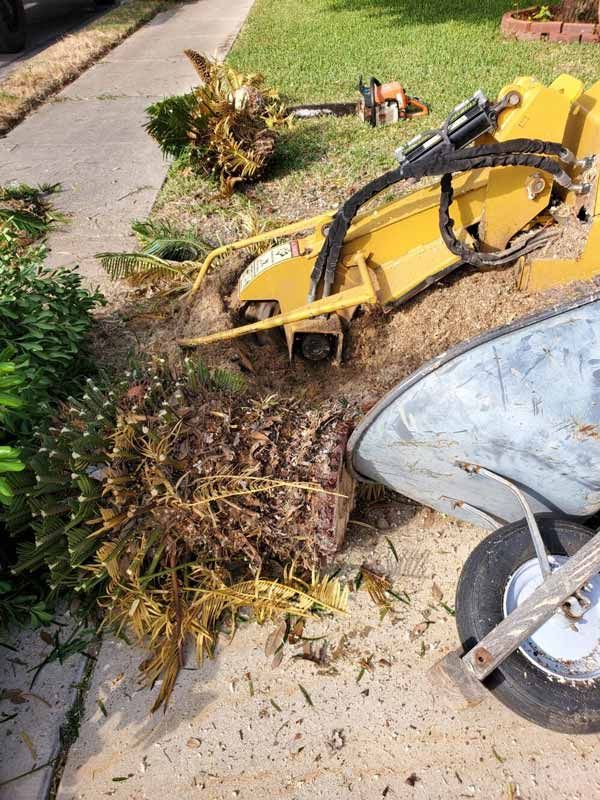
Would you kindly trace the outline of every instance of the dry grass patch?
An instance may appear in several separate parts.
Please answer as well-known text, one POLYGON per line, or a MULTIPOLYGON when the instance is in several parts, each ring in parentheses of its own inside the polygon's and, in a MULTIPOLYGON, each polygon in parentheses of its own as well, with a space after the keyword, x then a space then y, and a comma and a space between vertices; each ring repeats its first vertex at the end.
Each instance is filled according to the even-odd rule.
POLYGON ((132 0, 91 23, 80 31, 66 36, 10 74, 0 85, 0 133, 4 134, 22 120, 26 114, 50 96, 78 77, 81 73, 124 39, 169 5, 169 0, 132 0))

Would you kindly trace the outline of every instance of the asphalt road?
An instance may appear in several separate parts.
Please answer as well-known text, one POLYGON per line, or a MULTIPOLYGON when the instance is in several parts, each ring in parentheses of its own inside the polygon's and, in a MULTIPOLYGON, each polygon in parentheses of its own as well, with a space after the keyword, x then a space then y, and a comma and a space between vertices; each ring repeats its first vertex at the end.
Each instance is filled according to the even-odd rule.
POLYGON ((29 2, 25 1, 25 6, 27 25, 27 43, 25 48, 22 52, 15 54, 0 54, 0 80, 7 76, 11 71, 23 61, 40 52, 66 33, 72 32, 83 25, 106 12, 106 8, 96 7, 93 0, 33 0, 29 2))

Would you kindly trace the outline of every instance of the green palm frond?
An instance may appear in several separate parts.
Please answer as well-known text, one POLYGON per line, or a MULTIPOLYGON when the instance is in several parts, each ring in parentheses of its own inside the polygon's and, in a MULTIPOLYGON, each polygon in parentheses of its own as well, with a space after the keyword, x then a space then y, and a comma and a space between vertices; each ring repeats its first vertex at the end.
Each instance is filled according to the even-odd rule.
POLYGON ((246 382, 241 374, 218 368, 212 372, 211 381, 215 389, 233 394, 242 392, 246 387, 246 382))
POLYGON ((153 255, 141 253, 116 253, 104 252, 96 255, 102 266, 112 280, 127 279, 139 284, 150 282, 160 279, 180 280, 184 282, 190 282, 185 266, 190 262, 182 262, 168 261, 153 255))
POLYGON ((180 262, 185 261, 196 261, 204 258, 211 248, 206 242, 201 239, 192 231, 180 231, 165 223, 148 221, 136 221, 132 222, 132 228, 139 238, 144 254, 155 256, 167 260, 180 262))
POLYGON ((25 183, 11 184, 0 187, 0 200, 20 200, 37 201, 41 195, 48 195, 56 193, 60 191, 61 187, 61 183, 42 183, 35 187, 25 183))
POLYGON ((28 211, 20 210, 16 210, 9 207, 2 207, 0 210, 0 220, 9 225, 15 230, 32 237, 36 237, 48 231, 50 224, 49 222, 28 211))
POLYGON ((211 372, 207 366, 199 359, 193 359, 187 356, 184 360, 184 371, 186 382, 189 387, 194 393, 198 393, 201 387, 209 386, 211 379, 211 372))
POLYGON ((153 104, 146 109, 149 119, 145 126, 146 131, 157 141, 164 155, 179 157, 190 144, 190 132, 195 129, 198 121, 195 115, 197 103, 195 93, 191 92, 183 95, 170 97, 153 104))

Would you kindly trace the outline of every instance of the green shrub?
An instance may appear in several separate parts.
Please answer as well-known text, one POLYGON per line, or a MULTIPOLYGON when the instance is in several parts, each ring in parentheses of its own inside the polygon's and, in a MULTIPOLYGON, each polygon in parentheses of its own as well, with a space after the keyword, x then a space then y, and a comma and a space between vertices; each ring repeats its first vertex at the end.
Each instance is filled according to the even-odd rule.
POLYGON ((0 432, 1 436, 0 445, 0 504, 9 505, 13 497, 13 493, 9 483, 3 475, 7 473, 22 472, 25 468, 25 463, 20 459, 21 451, 17 448, 4 444, 3 441, 10 438, 8 432, 21 417, 24 404, 22 396, 25 380, 22 370, 24 362, 18 363, 11 359, 13 352, 12 348, 8 348, 0 354, 0 432))
POLYGON ((46 254, 43 239, 50 227, 61 218, 51 207, 47 195, 57 190, 56 186, 33 187, 22 185, 0 188, 0 503, 5 506, 3 520, 5 525, 10 521, 13 537, 2 536, 0 540, 0 627, 13 623, 45 624, 52 618, 45 604, 45 576, 28 571, 21 576, 11 575, 11 568, 22 552, 36 546, 31 511, 23 505, 24 492, 36 483, 33 461, 36 453, 32 437, 37 426, 45 427, 70 391, 78 391, 83 375, 91 367, 86 355, 86 339, 92 323, 91 311, 105 301, 99 292, 89 292, 83 288, 80 275, 70 270, 45 268, 43 264, 46 254))
POLYGON ((22 359, 21 372, 26 384, 21 396, 27 405, 27 421, 23 429, 26 433, 29 423, 41 420, 48 416, 52 405, 66 396, 89 365, 81 356, 92 322, 91 311, 105 301, 99 292, 90 293, 81 286, 81 278, 77 273, 65 269, 49 270, 34 261, 11 268, 0 268, 0 348, 11 347, 16 357, 22 359))

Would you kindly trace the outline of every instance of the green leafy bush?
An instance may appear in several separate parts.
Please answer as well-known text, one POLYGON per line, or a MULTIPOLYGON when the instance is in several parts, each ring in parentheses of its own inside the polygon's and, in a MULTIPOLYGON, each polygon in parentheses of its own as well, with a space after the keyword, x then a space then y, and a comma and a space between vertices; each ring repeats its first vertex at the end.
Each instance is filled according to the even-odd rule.
MULTIPOLYGON (((19 364, 12 360, 8 360, 13 354, 12 348, 7 348, 0 356, 0 431, 3 440, 7 438, 9 430, 14 427, 16 421, 20 419, 20 414, 24 405, 22 394, 25 379, 21 369, 24 363, 19 364)), ((13 493, 9 483, 3 475, 7 473, 22 472, 25 468, 25 464, 20 458, 20 449, 0 443, 0 504, 9 505, 13 497, 13 493)))
POLYGON ((0 581, 0 630, 11 625, 25 625, 36 628, 46 625, 53 621, 52 611, 47 605, 44 599, 40 598, 39 587, 35 590, 26 582, 16 579, 2 579, 0 581))
POLYGON ((16 357, 21 359, 21 374, 27 384, 21 395, 28 408, 28 423, 47 417, 53 403, 66 396, 87 366, 82 356, 85 340, 92 324, 91 311, 105 301, 99 292, 90 293, 81 286, 81 278, 77 273, 65 269, 49 270, 34 261, 14 268, 0 268, 0 348, 11 347, 16 357))
POLYGON ((63 219, 53 209, 47 197, 59 187, 49 186, 33 187, 22 184, 0 188, 0 503, 5 506, 3 522, 10 516, 14 537, 0 537, 0 627, 13 623, 45 624, 52 618, 45 604, 45 576, 29 572, 17 577, 10 573, 20 551, 34 546, 31 512, 23 506, 22 489, 35 483, 35 474, 31 470, 35 449, 32 438, 36 425, 46 426, 51 416, 71 390, 75 391, 90 365, 86 358, 86 339, 92 323, 91 311, 104 301, 99 292, 89 292, 83 288, 80 275, 70 270, 45 268, 43 264, 46 254, 43 239, 54 223, 63 219))

